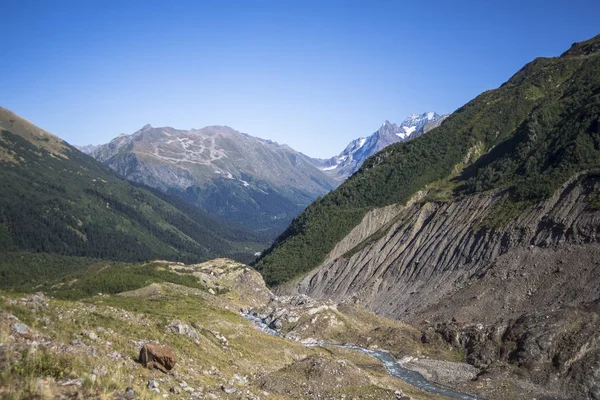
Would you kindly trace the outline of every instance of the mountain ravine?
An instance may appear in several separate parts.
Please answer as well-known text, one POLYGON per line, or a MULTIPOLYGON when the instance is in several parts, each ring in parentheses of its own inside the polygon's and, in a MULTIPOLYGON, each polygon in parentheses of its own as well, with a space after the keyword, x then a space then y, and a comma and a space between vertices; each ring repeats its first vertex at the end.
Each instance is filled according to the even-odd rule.
POLYGON ((310 158, 286 146, 245 134, 225 126, 211 126, 200 129, 180 130, 168 127, 156 128, 148 125, 131 135, 120 135, 109 143, 97 148, 89 154, 129 180, 153 187, 167 193, 176 195, 221 219, 237 223, 251 230, 264 232, 272 236, 280 232, 311 202, 337 186, 337 180, 316 168, 310 158))
MULTIPOLYGON (((560 57, 535 59, 499 88, 482 94, 448 117, 440 127, 410 142, 394 144, 367 160, 362 168, 334 192, 305 210, 256 265, 280 296, 302 294, 318 299, 353 300, 380 315, 402 320, 420 328, 422 343, 448 343, 463 351, 467 362, 480 369, 479 378, 497 380, 516 374, 555 393, 547 398, 600 399, 600 35, 587 41, 575 44, 560 57), (423 165, 420 170, 409 169, 417 163, 423 165)), ((523 393, 522 389, 514 388, 514 395, 523 393)))

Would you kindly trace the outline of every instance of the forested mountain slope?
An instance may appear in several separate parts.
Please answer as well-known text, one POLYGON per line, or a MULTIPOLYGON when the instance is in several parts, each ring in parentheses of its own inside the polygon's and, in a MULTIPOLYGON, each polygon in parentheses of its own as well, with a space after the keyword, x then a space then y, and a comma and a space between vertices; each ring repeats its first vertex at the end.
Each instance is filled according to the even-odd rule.
MULTIPOLYGON (((319 299, 345 300, 365 306, 378 314, 406 321, 421 328, 423 343, 447 343, 463 351, 467 362, 480 369, 479 382, 518 376, 561 395, 549 394, 547 398, 572 399, 600 399, 600 334, 600 36, 575 45, 560 57, 533 60, 498 89, 486 92, 452 114, 441 126, 413 141, 392 145, 368 160, 363 167, 337 190, 309 207, 286 231, 257 265, 278 295, 300 293, 319 299)), ((516 396, 527 392, 525 386, 510 388, 516 396)))
POLYGON ((430 200, 446 201, 494 189, 506 189, 506 200, 496 219, 490 217, 493 223, 502 222, 524 206, 547 198, 575 173, 600 167, 599 115, 600 111, 600 36, 577 44, 557 58, 538 58, 525 66, 498 89, 485 92, 453 113, 441 126, 412 141, 392 145, 368 159, 360 170, 337 189, 307 208, 276 241, 256 265, 270 285, 277 285, 304 274, 322 263, 337 243, 355 227, 369 210, 392 204, 404 204, 419 191, 425 191, 430 200))
POLYGON ((214 220, 199 210, 182 202, 131 184, 116 176, 112 171, 55 136, 33 125, 8 110, 0 108, 0 252, 24 251, 127 261, 166 258, 173 260, 201 261, 218 256, 228 256, 249 260, 265 239, 214 220))

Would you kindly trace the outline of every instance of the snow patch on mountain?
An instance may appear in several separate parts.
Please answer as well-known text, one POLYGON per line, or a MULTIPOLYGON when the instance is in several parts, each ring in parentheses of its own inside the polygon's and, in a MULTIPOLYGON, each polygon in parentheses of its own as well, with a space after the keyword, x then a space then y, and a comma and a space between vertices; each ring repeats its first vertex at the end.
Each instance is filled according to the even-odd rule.
POLYGON ((438 114, 434 112, 426 112, 422 114, 411 114, 399 125, 386 120, 376 132, 369 136, 354 140, 338 155, 327 160, 321 164, 320 169, 326 173, 335 175, 344 179, 357 171, 364 161, 367 158, 391 144, 416 138, 425 132, 426 125, 435 126, 436 120, 440 123, 447 116, 438 114))

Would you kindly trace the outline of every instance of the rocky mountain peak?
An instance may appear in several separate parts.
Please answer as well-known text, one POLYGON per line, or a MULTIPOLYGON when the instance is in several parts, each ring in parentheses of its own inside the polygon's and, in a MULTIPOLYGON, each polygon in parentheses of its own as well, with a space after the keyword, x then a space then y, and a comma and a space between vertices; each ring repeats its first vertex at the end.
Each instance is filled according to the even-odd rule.
POLYGON ((366 158, 367 158, 391 144, 401 141, 409 140, 417 137, 436 126, 446 117, 431 111, 420 114, 412 113, 399 125, 386 120, 384 122, 377 131, 365 138, 355 139, 338 155, 321 163, 321 169, 331 175, 344 179, 356 172, 366 158))
POLYGON ((560 57, 587 56, 597 53, 600 53, 600 35, 597 36, 585 41, 573 43, 571 47, 565 52, 560 57))
POLYGON ((93 151, 91 155, 127 179, 176 195, 218 218, 241 224, 247 228, 273 234, 278 233, 313 200, 337 186, 337 181, 314 166, 311 159, 287 146, 267 141, 239 132, 228 126, 218 125, 209 126, 199 129, 181 130, 166 126, 157 128, 148 124, 132 135, 119 137, 93 151))

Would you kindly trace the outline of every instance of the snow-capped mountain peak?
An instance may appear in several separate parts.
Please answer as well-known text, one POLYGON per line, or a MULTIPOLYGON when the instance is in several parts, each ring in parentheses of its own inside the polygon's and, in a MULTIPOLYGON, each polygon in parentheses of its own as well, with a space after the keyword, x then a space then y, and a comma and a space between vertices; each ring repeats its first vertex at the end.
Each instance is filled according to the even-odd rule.
POLYGON ((381 150, 391 144, 396 142, 409 140, 419 136, 429 129, 438 125, 446 116, 441 116, 435 112, 427 112, 420 114, 411 114, 399 125, 385 120, 378 130, 370 136, 353 140, 345 149, 342 153, 325 161, 321 161, 321 170, 325 171, 329 174, 333 174, 344 179, 356 171, 366 158, 381 150))
POLYGON ((436 120, 441 116, 434 112, 426 112, 422 114, 411 114, 400 124, 400 128, 396 135, 402 139, 406 139, 416 131, 420 130, 426 123, 432 122, 436 120))

